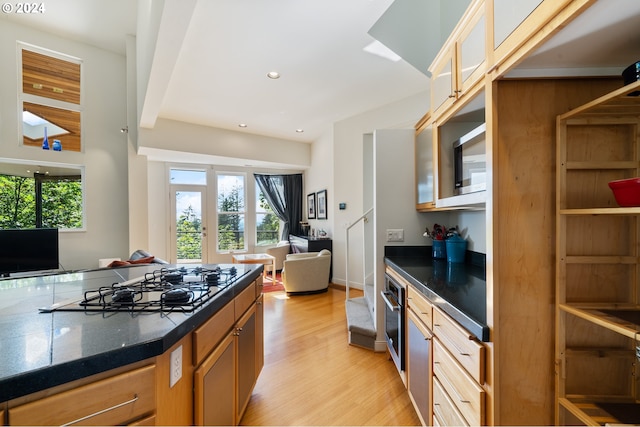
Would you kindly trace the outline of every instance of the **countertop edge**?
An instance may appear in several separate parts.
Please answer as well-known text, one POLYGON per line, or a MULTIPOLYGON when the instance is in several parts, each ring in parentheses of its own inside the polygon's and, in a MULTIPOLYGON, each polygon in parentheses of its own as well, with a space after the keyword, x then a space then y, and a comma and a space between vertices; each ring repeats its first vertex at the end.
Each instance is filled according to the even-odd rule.
POLYGON ((407 272, 391 258, 385 257, 384 262, 402 277, 415 287, 436 307, 446 313, 471 333, 478 339, 483 342, 490 342, 490 330, 488 326, 472 318, 462 311, 448 302, 439 295, 427 287, 422 283, 407 272))
POLYGON ((161 355, 211 317, 262 274, 263 265, 256 265, 256 268, 248 272, 237 281, 229 290, 205 305, 196 313, 164 335, 148 341, 142 342, 129 346, 115 349, 95 355, 76 359, 72 361, 56 364, 0 379, 0 402, 4 402, 57 386, 161 355))

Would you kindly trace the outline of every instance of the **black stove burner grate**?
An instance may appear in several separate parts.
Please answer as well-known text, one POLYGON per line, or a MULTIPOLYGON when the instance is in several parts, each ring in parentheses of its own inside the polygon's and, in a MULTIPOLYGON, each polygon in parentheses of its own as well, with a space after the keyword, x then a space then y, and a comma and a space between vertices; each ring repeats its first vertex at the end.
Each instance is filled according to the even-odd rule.
POLYGON ((171 311, 192 312, 220 292, 238 280, 238 273, 235 267, 223 269, 217 267, 212 269, 200 267, 189 269, 182 267, 173 269, 164 268, 147 274, 142 278, 122 283, 118 283, 85 292, 84 299, 78 303, 79 308, 88 311, 133 311, 164 312, 171 311))

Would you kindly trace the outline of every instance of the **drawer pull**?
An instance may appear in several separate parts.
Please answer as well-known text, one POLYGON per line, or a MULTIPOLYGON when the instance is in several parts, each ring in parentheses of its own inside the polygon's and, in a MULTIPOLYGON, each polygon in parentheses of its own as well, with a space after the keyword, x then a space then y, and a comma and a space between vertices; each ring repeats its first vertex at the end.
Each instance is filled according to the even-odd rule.
MULTIPOLYGON (((466 400, 461 396, 453 385, 446 376, 445 376, 440 377, 439 375, 438 379, 447 383, 450 387, 458 401, 469 404, 472 403, 468 400, 466 400)), ((441 362, 434 362, 435 364, 439 364, 441 362)))
MULTIPOLYGON (((471 356, 471 354, 462 350, 457 346, 455 342, 449 339, 444 335, 439 335, 440 340, 446 340, 448 344, 455 349, 457 353, 463 356, 471 356)), ((441 325, 439 324, 434 324, 434 328, 437 327, 441 327, 441 325)))
POLYGON ((96 416, 124 406, 135 403, 138 399, 138 395, 136 393, 133 398, 129 400, 105 409, 98 411, 94 413, 64 424, 61 426, 69 426, 96 416))

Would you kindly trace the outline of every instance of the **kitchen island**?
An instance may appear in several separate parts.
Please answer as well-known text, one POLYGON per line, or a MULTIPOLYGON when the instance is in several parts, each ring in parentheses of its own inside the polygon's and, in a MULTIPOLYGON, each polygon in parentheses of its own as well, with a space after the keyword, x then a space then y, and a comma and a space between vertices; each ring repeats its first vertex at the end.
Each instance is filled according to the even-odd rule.
MULTIPOLYGON (((85 292, 118 283, 128 282, 152 273, 160 268, 177 267, 154 264, 143 264, 112 269, 103 269, 0 280, 0 400, 8 417, 4 421, 12 425, 12 408, 31 403, 33 395, 39 399, 59 390, 67 392, 65 384, 83 384, 84 379, 108 377, 110 372, 127 371, 126 367, 153 367, 154 372, 144 376, 152 381, 153 415, 162 415, 163 397, 172 396, 180 390, 180 394, 192 393, 194 371, 224 337, 239 337, 234 328, 236 322, 261 300, 262 265, 247 265, 237 266, 236 280, 194 310, 151 311, 53 311, 41 312, 42 307, 48 309, 76 303, 84 298, 85 292), (212 324, 211 319, 220 317, 221 313, 226 313, 218 324, 212 324), (181 365, 176 367, 174 357, 178 357, 181 365), (213 337, 203 346, 204 337, 213 337), (200 337, 197 349, 195 335, 200 337)), ((252 351, 262 351, 261 321, 254 309, 252 322, 255 335, 252 351)), ((155 421, 161 424, 192 422, 197 415, 180 419, 157 417, 155 421)), ((190 414, 194 413, 193 397, 183 396, 190 414)), ((256 361, 262 360, 261 353, 250 356, 256 361)), ((244 408, 234 408, 232 412, 236 414, 244 408)), ((257 364, 255 378, 261 366, 257 364)), ((74 404, 82 407, 82 401, 74 404)))

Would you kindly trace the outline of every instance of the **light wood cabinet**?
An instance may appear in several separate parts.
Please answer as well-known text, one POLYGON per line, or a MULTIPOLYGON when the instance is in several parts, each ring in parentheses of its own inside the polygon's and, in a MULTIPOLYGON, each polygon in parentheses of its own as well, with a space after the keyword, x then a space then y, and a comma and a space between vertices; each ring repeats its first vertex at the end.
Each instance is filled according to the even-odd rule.
MULTIPOLYGON (((429 425, 433 413, 431 404, 432 394, 432 334, 430 330, 423 322, 424 317, 416 313, 415 307, 408 304, 407 309, 407 387, 410 398, 423 425, 429 425)), ((423 300, 420 296, 412 297, 412 301, 423 300)), ((415 292, 409 289, 407 291, 408 295, 415 292)))
POLYGON ((488 54, 490 61, 488 72, 496 78, 503 75, 533 52, 560 28, 566 25, 592 4, 595 0, 487 0, 487 7, 490 47, 488 54))
POLYGON ((430 122, 432 117, 428 114, 416 125, 415 148, 416 195, 416 209, 419 211, 429 210, 435 207, 435 196, 434 192, 435 186, 435 174, 433 134, 433 130, 430 122))
POLYGON ((119 425, 128 424, 153 415, 156 406, 155 385, 155 365, 150 365, 103 379, 27 403, 10 408, 8 412, 8 419, 9 425, 57 425, 70 424, 93 425, 119 425))
POLYGON ((429 70, 432 74, 431 89, 431 107, 432 115, 436 120, 441 116, 459 100, 479 89, 478 83, 482 80, 486 66, 486 29, 485 6, 484 1, 474 1, 471 5, 435 59, 429 70))
POLYGON ((264 362, 263 348, 263 313, 262 276, 257 280, 238 294, 236 298, 194 332, 194 359, 197 364, 194 374, 194 421, 196 425, 238 425, 249 402, 254 387, 264 362), (220 338, 220 331, 225 331, 224 336, 220 338))
POLYGON ((195 425, 236 425, 235 385, 236 361, 235 331, 230 331, 215 349, 194 372, 194 419, 195 425))
POLYGON ((468 425, 484 425, 485 421, 485 390, 463 369, 441 341, 436 337, 433 341, 433 371, 434 377, 438 379, 444 390, 463 417, 468 425))
POLYGON ((412 284, 405 282, 407 286, 407 346, 408 352, 407 383, 409 395, 423 425, 483 425, 486 420, 484 379, 485 359, 485 347, 449 316, 433 306, 412 284))
POLYGON ((608 185, 609 181, 640 176, 640 97, 627 95, 640 89, 640 81, 617 90, 559 116, 557 122, 556 300, 556 377, 557 401, 556 424, 579 423, 591 425, 640 423, 640 207, 619 207, 608 185))

